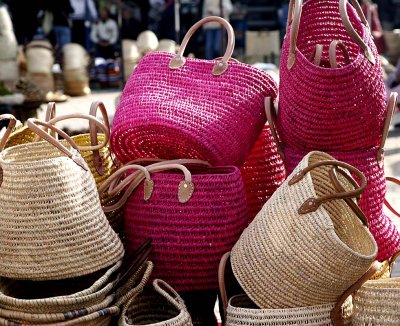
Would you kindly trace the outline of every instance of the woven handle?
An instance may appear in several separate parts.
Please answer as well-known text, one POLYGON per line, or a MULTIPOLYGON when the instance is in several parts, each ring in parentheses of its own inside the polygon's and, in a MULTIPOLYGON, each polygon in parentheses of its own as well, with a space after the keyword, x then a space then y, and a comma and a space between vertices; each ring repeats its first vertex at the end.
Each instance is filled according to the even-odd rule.
POLYGON ((164 281, 160 279, 154 279, 153 284, 155 291, 162 295, 165 299, 173 305, 180 310, 185 309, 185 304, 183 300, 177 292, 168 284, 164 281))
POLYGON ((170 69, 178 69, 185 65, 186 60, 183 56, 185 50, 188 43, 190 39, 197 30, 202 26, 207 23, 212 22, 217 22, 221 24, 227 31, 228 36, 227 47, 226 51, 221 61, 218 62, 217 61, 212 70, 212 75, 217 76, 222 75, 228 68, 228 63, 232 56, 234 50, 235 44, 235 38, 234 31, 232 27, 229 22, 224 19, 220 17, 214 16, 210 16, 200 20, 189 29, 184 38, 176 56, 170 61, 169 66, 170 69))
POLYGON ((382 133, 380 148, 377 155, 377 159, 378 165, 383 166, 384 150, 385 144, 388 137, 390 125, 392 120, 395 109, 397 105, 398 97, 398 93, 394 92, 390 93, 390 98, 388 103, 387 114, 383 128, 382 133))
POLYGON ((87 171, 88 169, 82 157, 79 153, 79 150, 75 143, 67 134, 50 123, 38 120, 38 119, 31 118, 27 120, 27 125, 31 131, 38 135, 43 139, 54 146, 71 159, 78 165, 82 168, 87 171), (64 146, 56 139, 39 127, 39 125, 44 127, 47 129, 55 131, 59 135, 63 137, 71 146, 76 151, 70 151, 64 146))
POLYGON ((222 306, 224 311, 223 311, 225 318, 228 306, 228 297, 226 289, 225 278, 226 265, 230 257, 230 252, 226 252, 222 257, 219 264, 218 273, 218 279, 220 294, 222 306))
MULTIPOLYGON (((289 11, 287 25, 287 29, 288 31, 291 24, 290 41, 290 46, 287 67, 290 70, 294 66, 296 59, 296 49, 297 41, 302 13, 303 1, 301 0, 291 0, 289 6, 289 11)), ((347 0, 340 0, 339 5, 339 11, 344 25, 347 31, 354 41, 364 52, 366 58, 373 64, 375 64, 375 58, 370 48, 369 47, 358 34, 352 25, 348 16, 347 9, 347 0)), ((362 22, 366 27, 369 31, 369 26, 367 21, 363 13, 362 9, 356 0, 351 0, 351 2, 355 8, 362 22)))
POLYGON ((283 161, 285 160, 285 156, 280 143, 278 135, 276 129, 276 119, 277 121, 276 112, 274 106, 273 99, 270 97, 266 97, 264 102, 265 106, 265 110, 267 118, 268 123, 273 137, 276 145, 277 151, 283 161))
POLYGON ((17 120, 13 115, 9 114, 4 114, 0 115, 0 120, 9 120, 9 123, 5 132, 0 142, 0 152, 3 150, 8 140, 8 139, 14 128, 16 126, 17 120))
POLYGON ((295 174, 292 178, 288 183, 291 186, 297 183, 304 178, 305 175, 312 171, 312 170, 322 166, 335 166, 344 168, 356 175, 361 181, 361 185, 357 188, 352 191, 346 191, 328 195, 322 197, 316 198, 312 197, 306 200, 298 210, 298 214, 305 214, 310 213, 315 211, 319 208, 321 204, 334 200, 352 198, 357 198, 366 189, 367 181, 363 173, 349 164, 343 162, 331 160, 325 160, 311 164, 304 169, 295 174))
POLYGON ((346 65, 348 65, 351 63, 350 60, 349 52, 348 52, 347 48, 342 41, 338 40, 335 40, 331 42, 329 49, 329 56, 330 64, 331 68, 338 68, 337 59, 337 48, 339 47, 341 50, 343 54, 345 61, 346 65))
POLYGON ((380 268, 380 264, 378 261, 374 261, 368 271, 354 284, 348 289, 344 292, 337 302, 330 315, 332 322, 334 326, 344 326, 342 312, 342 307, 347 298, 361 288, 364 283, 371 279, 371 278, 380 268))
MULTIPOLYGON (((400 213, 395 210, 392 205, 388 202, 386 198, 385 198, 384 202, 388 209, 398 217, 400 217, 400 213)), ((387 177, 386 180, 394 183, 400 186, 400 180, 397 179, 393 177, 387 177)))

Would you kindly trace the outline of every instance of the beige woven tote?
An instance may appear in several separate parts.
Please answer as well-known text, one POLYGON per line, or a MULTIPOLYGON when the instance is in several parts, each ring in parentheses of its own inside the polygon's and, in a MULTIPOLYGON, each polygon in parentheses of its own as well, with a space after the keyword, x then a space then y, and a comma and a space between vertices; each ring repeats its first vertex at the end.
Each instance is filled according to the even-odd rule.
POLYGON ((336 160, 329 155, 321 152, 310 152, 300 163, 295 170, 264 206, 255 219, 243 233, 231 252, 232 267, 236 278, 248 296, 261 308, 289 308, 333 303, 368 270, 377 254, 377 246, 374 239, 368 229, 365 218, 353 199, 359 196, 366 187, 366 180, 363 174, 352 166, 336 160), (342 168, 356 175, 363 182, 360 187, 342 168))
POLYGON ((335 302, 329 304, 325 304, 303 307, 280 309, 260 309, 252 302, 248 296, 244 294, 234 295, 228 300, 228 296, 226 286, 226 273, 231 272, 230 268, 230 254, 228 251, 221 259, 218 274, 220 292, 220 296, 226 321, 225 326, 290 326, 288 325, 308 326, 312 325, 317 326, 333 325, 335 326, 351 324, 352 310, 353 308, 351 294, 360 288, 380 267, 379 262, 374 262, 368 271, 352 286, 335 302))
POLYGON ((157 279, 153 281, 152 287, 146 287, 143 292, 139 293, 131 298, 122 311, 119 322, 119 326, 136 326, 140 325, 169 326, 193 326, 191 318, 183 301, 177 292, 162 280, 157 279))
MULTIPOLYGON (((68 135, 52 125, 35 119, 28 119, 29 128, 47 141, 24 144, 9 148, 0 153, 1 184, 0 189, 0 268, 0 275, 15 279, 38 280, 54 280, 86 275, 114 264, 124 256, 123 244, 110 226, 102 210, 94 179, 87 165, 80 154, 75 143, 68 135), (58 133, 69 143, 70 149, 37 126, 43 126, 58 133)), ((102 129, 102 123, 93 116, 84 116, 89 120, 96 123, 102 129)))

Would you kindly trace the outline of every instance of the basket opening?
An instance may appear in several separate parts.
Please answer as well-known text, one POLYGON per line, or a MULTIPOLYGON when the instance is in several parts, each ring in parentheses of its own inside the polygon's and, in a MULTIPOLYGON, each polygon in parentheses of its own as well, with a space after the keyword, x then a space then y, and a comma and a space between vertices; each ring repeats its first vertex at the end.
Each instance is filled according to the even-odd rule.
MULTIPOLYGON (((335 232, 341 241, 350 248, 361 255, 368 256, 373 255, 375 250, 375 246, 373 238, 365 231, 364 226, 358 217, 345 201, 341 199, 324 203, 323 206, 328 213, 334 225, 335 232)), ((322 166, 311 171, 311 175, 316 193, 318 198, 331 194, 338 193, 331 181, 329 173, 333 166, 322 166)), ((309 164, 315 163, 318 161, 327 159, 326 155, 322 153, 315 153, 309 157, 309 164)), ((347 191, 355 189, 352 185, 345 177, 338 175, 341 186, 347 191)))

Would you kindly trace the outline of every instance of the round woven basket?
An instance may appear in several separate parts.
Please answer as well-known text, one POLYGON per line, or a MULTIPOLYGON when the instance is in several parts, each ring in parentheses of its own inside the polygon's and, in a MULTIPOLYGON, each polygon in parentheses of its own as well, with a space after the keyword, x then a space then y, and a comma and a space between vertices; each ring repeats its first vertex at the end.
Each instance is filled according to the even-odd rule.
POLYGON ((145 54, 146 54, 157 49, 158 45, 159 44, 158 39, 154 32, 148 30, 142 32, 138 35, 137 42, 137 46, 139 50, 140 53, 145 54))
POLYGON ((353 200, 361 194, 366 185, 366 180, 360 171, 321 152, 310 152, 300 163, 294 171, 264 206, 233 248, 231 254, 232 268, 236 278, 248 296, 261 308, 290 308, 333 303, 367 271, 377 254, 377 246, 366 225, 366 218, 353 200), (361 186, 354 187, 355 182, 342 168, 356 174, 362 181, 361 186), (336 175, 337 171, 341 171, 340 176, 336 175), (281 269, 286 271, 283 275, 281 269))
POLYGON ((379 56, 366 20, 357 1, 351 0, 356 8, 347 3, 347 0, 309 0, 304 2, 300 0, 292 0, 290 5, 294 4, 293 15, 289 15, 287 34, 283 43, 280 70, 280 97, 278 119, 280 128, 284 131, 281 135, 283 143, 292 148, 308 152, 312 150, 333 151, 346 151, 356 149, 366 149, 380 144, 381 132, 386 114, 386 93, 379 56), (349 64, 341 51, 337 56, 337 68, 328 68, 320 66, 309 60, 318 44, 325 49, 321 61, 329 61, 329 54, 327 50, 334 40, 340 40, 347 48, 350 59, 349 64))
POLYGON ((28 80, 34 84, 41 90, 47 93, 47 92, 54 91, 55 86, 54 81, 53 75, 50 73, 28 73, 27 78, 28 80))
POLYGON ((0 5, 0 30, 3 32, 9 31, 13 31, 13 26, 8 9, 6 6, 2 5, 1 7, 0 5))
MULTIPOLYGON (((52 125, 33 119, 28 119, 28 127, 47 141, 19 145, 4 150, 0 155, 0 166, 2 173, 2 182, 0 188, 0 210, 1 219, 8 222, 0 226, 0 254, 3 258, 0 263, 0 275, 8 278, 34 280, 49 280, 69 278, 89 274, 111 265, 121 259, 124 253, 121 241, 110 227, 102 210, 94 179, 88 167, 77 150, 76 146, 69 136, 52 125), (41 129, 36 125, 44 125, 62 135, 73 148, 69 149, 41 129)), ((92 121, 99 122, 96 118, 90 117, 92 121)))
POLYGON ((124 308, 119 321, 119 326, 153 325, 156 326, 191 326, 193 325, 189 314, 182 299, 180 298, 179 294, 163 281, 156 279, 153 283, 152 287, 145 288, 143 292, 132 298, 124 308))
POLYGON ((2 49, 0 56, 0 60, 12 60, 16 61, 18 52, 18 46, 17 41, 14 34, 12 30, 10 31, 3 31, 2 29, 2 32, 0 36, 0 46, 2 49))
POLYGON ((81 69, 64 70, 63 72, 64 88, 64 92, 69 95, 74 96, 81 96, 85 95, 90 94, 89 81, 89 76, 88 72, 86 68, 79 68, 81 69))
POLYGON ((62 50, 63 52, 63 70, 68 71, 72 70, 85 68, 88 66, 89 62, 89 58, 87 53, 85 49, 79 44, 73 43, 69 43, 64 46, 62 50))
POLYGON ((17 82, 17 81, 19 77, 19 70, 18 65, 16 60, 0 60, 0 80, 3 81, 10 81, 17 82))

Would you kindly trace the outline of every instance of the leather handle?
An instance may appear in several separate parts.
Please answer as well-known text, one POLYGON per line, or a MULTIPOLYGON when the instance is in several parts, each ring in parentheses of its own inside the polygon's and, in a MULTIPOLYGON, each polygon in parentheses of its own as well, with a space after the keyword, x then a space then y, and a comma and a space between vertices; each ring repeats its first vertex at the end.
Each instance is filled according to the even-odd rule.
POLYGON ((280 155, 282 160, 284 161, 285 157, 276 129, 276 119, 277 121, 276 112, 274 106, 273 99, 270 97, 266 97, 264 102, 265 106, 265 111, 268 123, 273 137, 275 142, 278 154, 280 155))
POLYGON ((13 130, 16 125, 17 121, 17 120, 13 115, 9 114, 4 114, 0 115, 0 120, 9 120, 9 122, 5 132, 0 142, 0 152, 3 151, 4 148, 9 138, 9 137, 13 130))
POLYGON ((321 65, 321 63, 323 52, 323 45, 319 44, 317 44, 309 60, 309 61, 313 62, 314 65, 319 66, 321 65))
MULTIPOLYGON (((43 121, 47 122, 56 117, 56 103, 54 102, 49 102, 47 106, 45 116, 45 120, 43 121)), ((50 133, 52 137, 58 140, 58 134, 52 130, 51 129, 50 133)), ((40 137, 37 135, 36 134, 32 142, 36 142, 40 140, 40 137)), ((43 129, 47 132, 48 132, 48 129, 46 128, 43 129)))
POLYGON ((351 191, 346 191, 315 198, 312 197, 306 200, 298 210, 298 214, 305 214, 310 213, 315 211, 319 208, 321 204, 334 200, 350 198, 358 198, 365 189, 367 185, 367 180, 363 173, 349 164, 340 161, 332 160, 324 160, 311 164, 302 170, 295 174, 292 178, 288 183, 290 186, 295 184, 302 180, 306 174, 319 167, 326 166, 332 166, 341 167, 346 169, 357 176, 361 181, 361 185, 357 188, 351 191))
MULTIPOLYGON (((386 198, 385 198, 384 202, 388 209, 394 214, 398 217, 400 217, 400 213, 395 210, 392 205, 388 202, 386 198)), ((393 177, 387 177, 386 180, 400 186, 400 180, 397 179, 393 177)))
POLYGON ((218 278, 219 288, 221 299, 221 301, 224 311, 223 311, 225 318, 228 306, 228 297, 226 289, 225 278, 226 265, 230 257, 230 252, 226 252, 222 257, 219 264, 218 273, 218 278))
MULTIPOLYGON (((354 41, 363 51, 365 57, 369 60, 372 65, 376 64, 375 58, 369 46, 367 45, 354 28, 349 18, 347 10, 347 6, 348 0, 339 0, 339 10, 344 26, 348 33, 354 41)), ((357 0, 352 0, 351 2, 353 6, 356 10, 360 19, 365 26, 370 33, 370 28, 367 20, 360 5, 357 0)))
POLYGON ((235 45, 235 38, 234 31, 232 27, 229 22, 222 18, 217 16, 210 16, 202 19, 196 23, 189 29, 184 38, 176 56, 170 61, 169 66, 170 69, 178 69, 185 65, 186 60, 183 56, 185 50, 188 43, 190 39, 197 30, 202 26, 207 23, 212 22, 216 22, 221 24, 227 31, 228 36, 227 47, 226 51, 220 62, 216 62, 212 70, 212 75, 217 76, 222 75, 228 68, 228 64, 233 54, 234 49, 235 45))
POLYGON ((385 144, 388 137, 390 125, 392 120, 395 109, 397 105, 398 97, 398 93, 394 92, 390 93, 390 98, 388 104, 386 117, 382 132, 382 136, 379 150, 377 155, 377 159, 378 165, 383 166, 384 150, 385 144))
POLYGON ((375 261, 364 275, 360 279, 344 292, 337 302, 330 315, 332 322, 334 326, 342 326, 344 325, 342 313, 342 306, 348 297, 353 294, 362 287, 363 284, 370 280, 373 275, 380 269, 380 265, 378 261, 375 261))
POLYGON ((181 309, 185 307, 185 304, 183 300, 177 292, 168 284, 164 281, 160 279, 155 279, 153 282, 153 286, 156 291, 160 294, 169 302, 176 307, 176 308, 181 309))
POLYGON ((38 120, 38 119, 31 118, 27 120, 27 125, 30 130, 49 143, 54 146, 59 150, 66 155, 82 168, 87 171, 88 167, 79 153, 79 150, 75 143, 67 134, 50 123, 38 120), (71 151, 64 146, 56 139, 38 126, 42 126, 49 130, 52 130, 65 139, 75 151, 71 151))
POLYGON ((331 68, 338 68, 337 59, 337 51, 338 47, 342 52, 345 60, 345 64, 348 65, 351 63, 350 60, 349 52, 348 52, 347 48, 342 41, 338 40, 335 40, 331 42, 329 49, 329 56, 330 64, 331 68))

